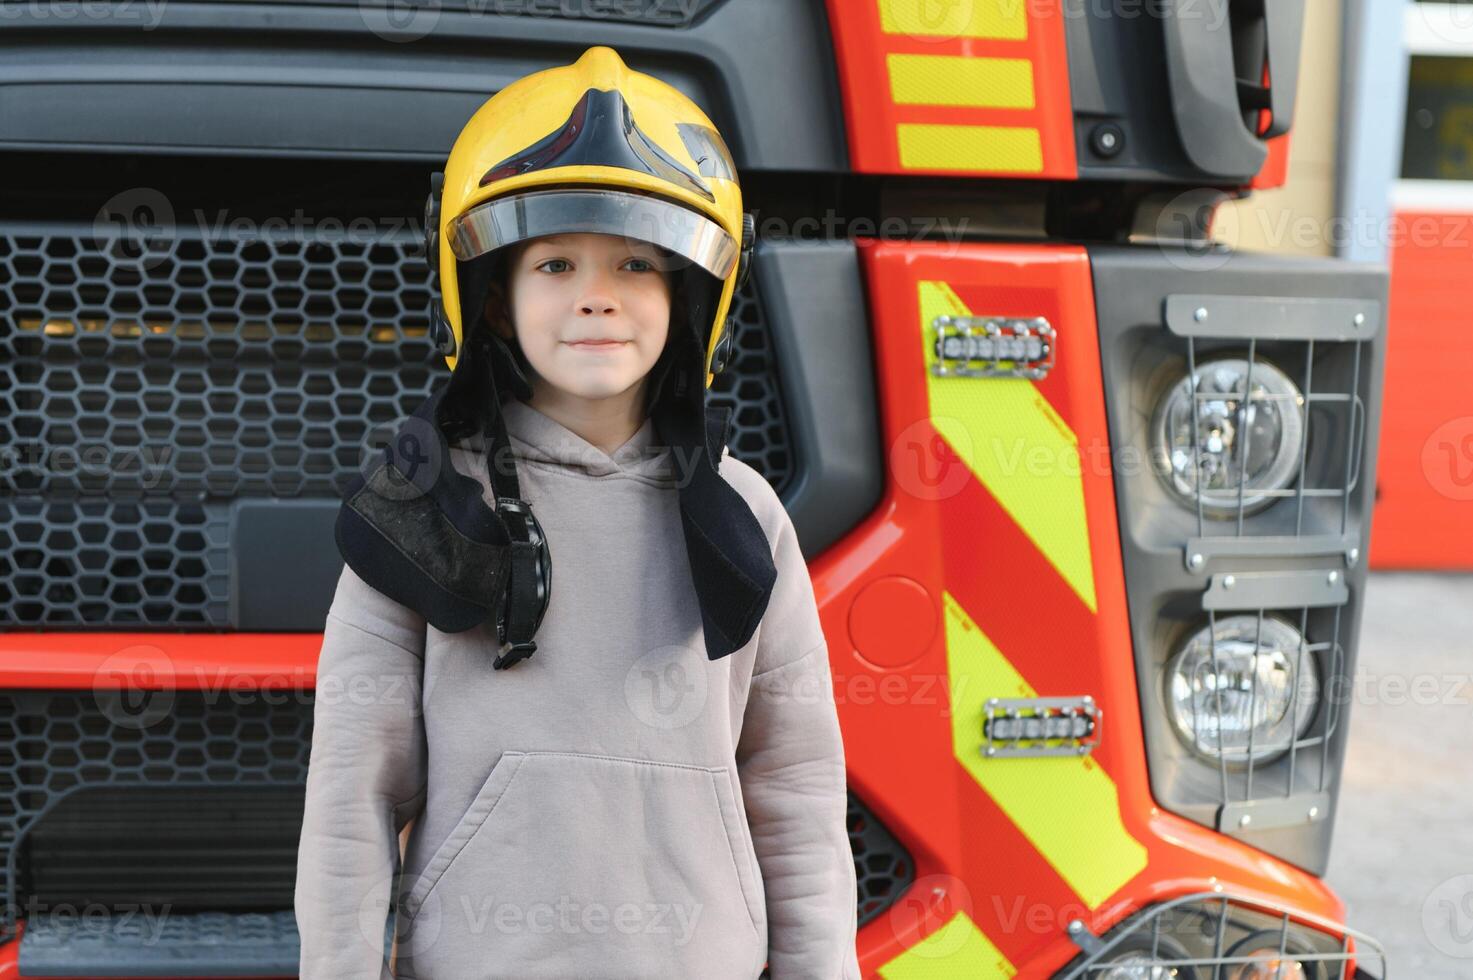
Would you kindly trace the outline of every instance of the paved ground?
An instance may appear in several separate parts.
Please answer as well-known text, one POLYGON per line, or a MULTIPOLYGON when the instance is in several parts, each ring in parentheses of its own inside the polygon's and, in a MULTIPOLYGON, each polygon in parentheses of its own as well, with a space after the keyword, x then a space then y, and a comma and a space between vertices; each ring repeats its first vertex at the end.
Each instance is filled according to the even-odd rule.
POLYGON ((1328 879, 1349 905, 1349 924, 1380 939, 1387 947, 1391 978, 1473 978, 1473 744, 1473 576, 1373 572, 1368 588, 1346 772, 1328 879))

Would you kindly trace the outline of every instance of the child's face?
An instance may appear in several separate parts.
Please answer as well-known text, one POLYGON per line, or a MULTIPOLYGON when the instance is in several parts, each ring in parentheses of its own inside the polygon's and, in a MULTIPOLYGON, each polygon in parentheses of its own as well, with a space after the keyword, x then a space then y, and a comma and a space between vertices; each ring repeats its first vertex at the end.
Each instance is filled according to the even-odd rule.
POLYGON ((670 323, 671 290, 667 272, 669 262, 655 246, 614 234, 574 233, 536 239, 518 251, 508 271, 509 305, 516 336, 537 377, 530 379, 544 396, 604 399, 631 392, 653 368, 666 343, 670 323))

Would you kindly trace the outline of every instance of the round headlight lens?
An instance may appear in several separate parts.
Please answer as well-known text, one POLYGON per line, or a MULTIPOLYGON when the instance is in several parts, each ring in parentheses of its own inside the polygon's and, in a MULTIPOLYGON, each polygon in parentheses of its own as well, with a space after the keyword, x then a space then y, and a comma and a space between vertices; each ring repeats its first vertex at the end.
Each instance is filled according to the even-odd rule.
POLYGON ((1197 980, 1197 971, 1191 966, 1183 963, 1191 958, 1185 948, 1169 937, 1162 935, 1155 938, 1146 935, 1130 937, 1114 950, 1096 967, 1092 967, 1090 975, 1102 980, 1197 980), (1173 962, 1177 965, 1162 965, 1173 962))
POLYGON ((1273 492, 1289 487, 1297 475, 1304 437, 1303 395, 1286 374, 1268 362, 1255 358, 1251 366, 1251 395, 1245 410, 1241 398, 1249 382, 1250 364, 1246 359, 1222 359, 1199 364, 1195 372, 1197 399, 1194 425, 1192 375, 1179 381, 1158 405, 1153 422, 1153 452, 1166 485, 1181 502, 1194 508, 1200 479, 1203 510, 1215 517, 1236 516, 1240 493, 1245 514, 1262 510, 1275 500, 1273 492))
POLYGON ((1160 962, 1143 952, 1131 952, 1113 961, 1098 974, 1101 980, 1171 980, 1179 976, 1177 969, 1158 965, 1160 962))
POLYGON ((1320 699, 1320 683, 1312 652, 1300 649, 1303 638, 1298 630, 1277 619, 1265 617, 1260 624, 1257 616, 1230 616, 1196 632, 1170 662, 1167 672, 1167 706, 1176 731, 1187 745, 1205 758, 1238 766, 1264 763, 1280 756, 1308 730, 1320 699), (1302 662, 1302 676, 1295 675, 1302 662))
POLYGON ((1276 930, 1252 934, 1235 945, 1228 952, 1228 959, 1247 959, 1251 962, 1232 964, 1226 974, 1227 980, 1321 980, 1323 971, 1318 960, 1301 961, 1298 957, 1312 954, 1312 948, 1290 937, 1280 937, 1276 930), (1281 942, 1285 951, 1280 953, 1281 942))

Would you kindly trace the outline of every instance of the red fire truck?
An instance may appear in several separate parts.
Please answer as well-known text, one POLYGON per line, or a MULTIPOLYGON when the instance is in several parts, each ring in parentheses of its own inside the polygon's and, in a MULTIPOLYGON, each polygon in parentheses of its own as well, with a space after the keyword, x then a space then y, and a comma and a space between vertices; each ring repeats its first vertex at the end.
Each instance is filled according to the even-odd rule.
POLYGON ((1381 265, 1236 252, 1211 241, 1217 205, 1285 181, 1304 2, 993 0, 476 0, 64 4, 4 7, 0 144, 7 174, 0 211, 0 597, 0 977, 295 976, 297 953, 291 898, 321 625, 340 569, 331 522, 368 445, 428 395, 445 370, 426 333, 430 294, 416 218, 425 186, 466 117, 504 83, 602 44, 695 97, 728 138, 759 233, 753 274, 733 304, 737 349, 712 398, 735 409, 731 449, 773 483, 798 527, 824 620, 848 761, 861 966, 875 977, 1304 978, 1385 976, 1379 946, 1353 929, 1326 883, 1362 607, 1381 401, 1387 274, 1381 265))

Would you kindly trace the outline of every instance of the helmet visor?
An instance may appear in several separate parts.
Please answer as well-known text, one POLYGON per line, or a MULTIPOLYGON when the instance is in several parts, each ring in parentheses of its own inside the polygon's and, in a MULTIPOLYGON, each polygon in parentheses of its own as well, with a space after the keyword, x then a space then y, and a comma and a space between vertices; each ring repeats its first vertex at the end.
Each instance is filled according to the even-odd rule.
POLYGON ((585 232, 608 234, 656 245, 703 268, 719 280, 725 280, 737 262, 739 250, 736 240, 715 222, 700 213, 658 197, 608 189, 546 189, 492 199, 470 209, 449 222, 449 241, 458 260, 469 260, 511 244, 550 235, 585 232))

